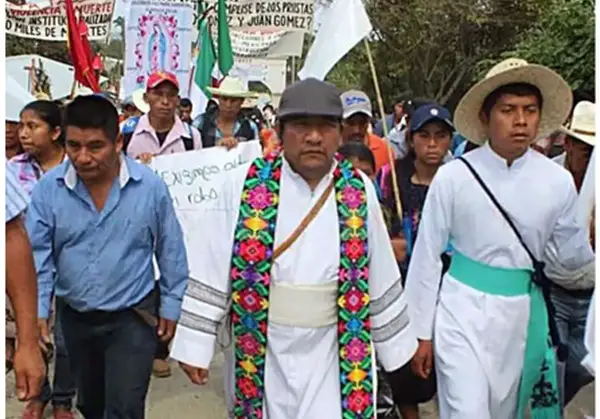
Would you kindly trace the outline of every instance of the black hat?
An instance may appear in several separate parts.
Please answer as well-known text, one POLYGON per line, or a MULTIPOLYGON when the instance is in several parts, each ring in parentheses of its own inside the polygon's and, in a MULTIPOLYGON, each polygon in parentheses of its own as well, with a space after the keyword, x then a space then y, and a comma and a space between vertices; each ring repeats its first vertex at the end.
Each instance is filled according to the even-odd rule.
POLYGON ((307 78, 307 79, 297 82, 285 89, 281 98, 278 111, 278 117, 280 120, 292 117, 311 116, 319 116, 335 118, 341 120, 343 115, 343 108, 339 90, 333 85, 314 78, 307 78))

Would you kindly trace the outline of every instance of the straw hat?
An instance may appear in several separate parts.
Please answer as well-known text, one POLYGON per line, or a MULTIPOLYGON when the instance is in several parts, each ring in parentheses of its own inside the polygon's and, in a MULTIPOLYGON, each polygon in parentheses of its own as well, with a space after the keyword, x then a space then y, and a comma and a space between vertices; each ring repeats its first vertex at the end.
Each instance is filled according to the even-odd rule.
POLYGON ((207 90, 211 93, 217 96, 236 98, 254 98, 258 95, 247 90, 247 86, 240 79, 232 77, 225 77, 217 88, 212 87, 208 87, 207 90))
POLYGON ((136 90, 132 93, 131 99, 133 104, 138 110, 144 114, 148 113, 150 111, 150 107, 148 103, 145 101, 144 97, 145 89, 141 88, 136 90))
POLYGON ((487 140, 487 131, 480 118, 480 112, 485 99, 498 88, 512 83, 526 83, 535 86, 540 90, 543 100, 540 123, 537 138, 545 137, 556 131, 567 119, 571 110, 573 98, 570 87, 562 77, 550 69, 541 65, 531 64, 521 59, 512 58, 503 61, 492 68, 483 79, 470 89, 461 100, 455 112, 454 120, 456 129, 473 143, 481 145, 487 140))
POLYGON ((596 132, 595 125, 595 104, 588 101, 581 101, 576 106, 574 110, 572 120, 569 128, 561 126, 560 131, 585 143, 592 146, 595 146, 595 138, 596 132))

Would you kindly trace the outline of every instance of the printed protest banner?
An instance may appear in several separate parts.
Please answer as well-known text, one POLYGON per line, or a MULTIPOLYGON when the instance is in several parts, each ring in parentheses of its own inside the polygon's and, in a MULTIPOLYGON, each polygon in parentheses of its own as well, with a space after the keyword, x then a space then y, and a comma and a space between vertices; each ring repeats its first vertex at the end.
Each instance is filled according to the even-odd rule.
MULTIPOLYGON (((5 1, 6 18, 5 23, 6 34, 27 38, 54 41, 67 41, 67 35, 66 14, 64 0, 29 0, 25 1, 5 1)), ((106 39, 110 31, 114 8, 115 0, 73 0, 76 16, 83 16, 88 28, 88 39, 93 40, 101 40, 106 39)))
MULTIPOLYGON (((236 1, 229 1, 227 6, 229 25, 231 29, 242 29, 290 31, 311 32, 313 27, 314 8, 315 0, 238 0, 236 1)), ((208 0, 207 3, 210 7, 215 4, 217 0, 208 0)), ((199 15, 195 5, 194 9, 195 21, 199 15)), ((213 13, 208 16, 210 20, 215 19, 216 15, 213 13)))
MULTIPOLYGON (((197 265, 198 253, 206 250, 207 244, 204 225, 211 222, 211 211, 215 208, 222 185, 229 172, 261 155, 261 148, 258 141, 252 141, 239 144, 236 148, 229 151, 221 147, 155 157, 151 164, 152 169, 164 180, 168 187, 175 206, 176 213, 183 230, 191 275, 202 268, 197 265)), ((158 271, 155 263, 156 273, 158 271)))
POLYGON ((173 73, 177 76, 180 87, 180 94, 183 98, 188 95, 189 86, 192 43, 193 15, 193 4, 187 1, 169 0, 131 0, 129 4, 129 12, 126 18, 126 40, 127 50, 125 58, 124 92, 127 97, 137 89, 144 88, 148 76, 157 71, 167 71, 173 73))

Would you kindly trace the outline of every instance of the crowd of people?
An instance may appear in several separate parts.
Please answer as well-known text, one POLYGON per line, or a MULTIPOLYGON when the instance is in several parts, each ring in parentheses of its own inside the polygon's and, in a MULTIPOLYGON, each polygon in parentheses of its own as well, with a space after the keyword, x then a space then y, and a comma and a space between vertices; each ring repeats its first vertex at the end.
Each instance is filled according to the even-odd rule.
POLYGON ((555 71, 517 59, 501 62, 466 93, 453 114, 434 100, 401 97, 379 121, 368 94, 359 90, 340 91, 329 83, 307 78, 286 88, 277 107, 256 108, 253 95, 239 78, 227 77, 214 89, 205 111, 196 117, 190 100, 180 97, 177 76, 167 72, 152 73, 144 91, 137 91, 117 106, 101 95, 79 96, 63 106, 47 100, 25 104, 18 121, 6 119, 7 293, 12 306, 7 312, 7 369, 15 369, 19 399, 27 401, 22 418, 40 419, 51 402, 55 419, 73 419, 73 402, 86 419, 144 418, 149 379, 170 377, 169 358, 177 360, 193 384, 205 385, 216 347, 225 353, 224 377, 229 418, 333 418, 419 419, 419 405, 436 398, 441 419, 521 419, 529 409, 532 418, 557 418, 581 388, 593 380, 594 364, 583 360, 592 351, 584 336, 594 290, 594 216, 586 224, 577 220, 578 199, 595 145, 595 104, 586 101, 574 104, 571 89, 555 71), (235 148, 241 142, 258 140, 264 156, 227 174, 214 211, 208 211, 203 252, 187 249, 167 185, 146 165, 158 156, 216 147, 235 148), (199 257, 201 270, 190 275, 187 256, 199 257), (54 357, 52 384, 46 371, 54 357), (158 280, 152 261, 155 257, 160 273, 158 280))

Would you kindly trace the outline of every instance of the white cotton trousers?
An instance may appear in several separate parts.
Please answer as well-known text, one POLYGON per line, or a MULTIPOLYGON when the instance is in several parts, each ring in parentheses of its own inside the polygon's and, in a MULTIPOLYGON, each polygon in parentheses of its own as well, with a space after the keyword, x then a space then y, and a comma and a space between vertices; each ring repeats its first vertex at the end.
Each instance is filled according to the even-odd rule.
POLYGON ((527 327, 529 316, 529 296, 506 297, 487 294, 465 285, 446 274, 443 281, 435 319, 434 338, 435 368, 436 368, 440 419, 511 419, 515 417, 518 400, 519 384, 523 366, 527 327))

